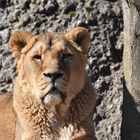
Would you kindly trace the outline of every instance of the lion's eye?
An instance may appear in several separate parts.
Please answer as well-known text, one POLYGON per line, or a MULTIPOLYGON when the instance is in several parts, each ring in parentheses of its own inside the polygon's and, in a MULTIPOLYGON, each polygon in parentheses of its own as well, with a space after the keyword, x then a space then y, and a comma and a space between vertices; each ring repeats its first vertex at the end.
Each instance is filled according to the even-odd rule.
POLYGON ((65 54, 62 55, 62 60, 65 62, 67 62, 71 60, 73 55, 69 53, 65 54))
POLYGON ((35 60, 40 61, 41 59, 41 55, 34 55, 33 58, 35 60))

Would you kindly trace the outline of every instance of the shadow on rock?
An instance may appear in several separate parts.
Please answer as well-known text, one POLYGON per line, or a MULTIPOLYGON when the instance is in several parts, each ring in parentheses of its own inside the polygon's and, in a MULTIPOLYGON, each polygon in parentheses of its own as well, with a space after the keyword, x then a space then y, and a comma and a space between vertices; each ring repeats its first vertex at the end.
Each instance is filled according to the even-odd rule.
POLYGON ((121 139, 124 140, 140 140, 140 113, 137 111, 136 106, 136 105, 132 96, 129 92, 124 82, 124 101, 122 110, 123 112, 122 128, 121 137, 121 139))

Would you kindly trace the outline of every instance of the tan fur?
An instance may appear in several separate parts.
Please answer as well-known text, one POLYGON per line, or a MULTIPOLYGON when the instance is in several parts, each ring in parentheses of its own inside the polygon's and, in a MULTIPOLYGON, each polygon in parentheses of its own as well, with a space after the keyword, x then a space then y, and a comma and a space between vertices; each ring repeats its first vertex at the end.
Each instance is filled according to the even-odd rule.
POLYGON ((10 40, 10 44, 14 55, 17 60, 17 65, 18 75, 15 81, 13 94, 0 95, 0 139, 11 140, 81 140, 94 140, 93 111, 96 99, 96 95, 85 70, 85 67, 87 63, 87 54, 89 43, 89 34, 86 29, 81 27, 77 27, 70 30, 64 34, 59 34, 51 32, 37 36, 34 36, 27 32, 17 32, 12 35, 10 40), (57 76, 54 82, 52 76, 57 76))
POLYGON ((0 140, 14 140, 16 119, 16 116, 14 110, 12 106, 13 106, 12 103, 12 94, 8 93, 6 94, 4 94, 0 95, 0 140))

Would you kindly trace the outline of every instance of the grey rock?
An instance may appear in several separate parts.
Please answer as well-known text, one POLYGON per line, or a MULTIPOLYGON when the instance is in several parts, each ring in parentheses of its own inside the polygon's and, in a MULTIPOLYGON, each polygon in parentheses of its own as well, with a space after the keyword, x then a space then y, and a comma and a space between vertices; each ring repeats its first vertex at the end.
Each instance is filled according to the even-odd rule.
POLYGON ((8 41, 9 37, 10 30, 9 29, 5 29, 5 30, 0 31, 0 35, 5 43, 8 41))
POLYGON ((71 3, 66 6, 65 7, 63 12, 65 13, 63 14, 68 14, 72 11, 75 11, 76 9, 76 5, 73 3, 71 3))

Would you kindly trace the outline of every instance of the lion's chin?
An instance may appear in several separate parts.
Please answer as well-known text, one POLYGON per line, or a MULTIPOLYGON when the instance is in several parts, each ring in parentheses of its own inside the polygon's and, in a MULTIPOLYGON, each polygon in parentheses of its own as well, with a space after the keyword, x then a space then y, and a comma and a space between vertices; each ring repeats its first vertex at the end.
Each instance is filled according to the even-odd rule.
POLYGON ((63 96, 61 92, 60 91, 56 89, 53 89, 49 91, 44 97, 42 102, 46 105, 53 106, 59 105, 63 100, 63 96))

